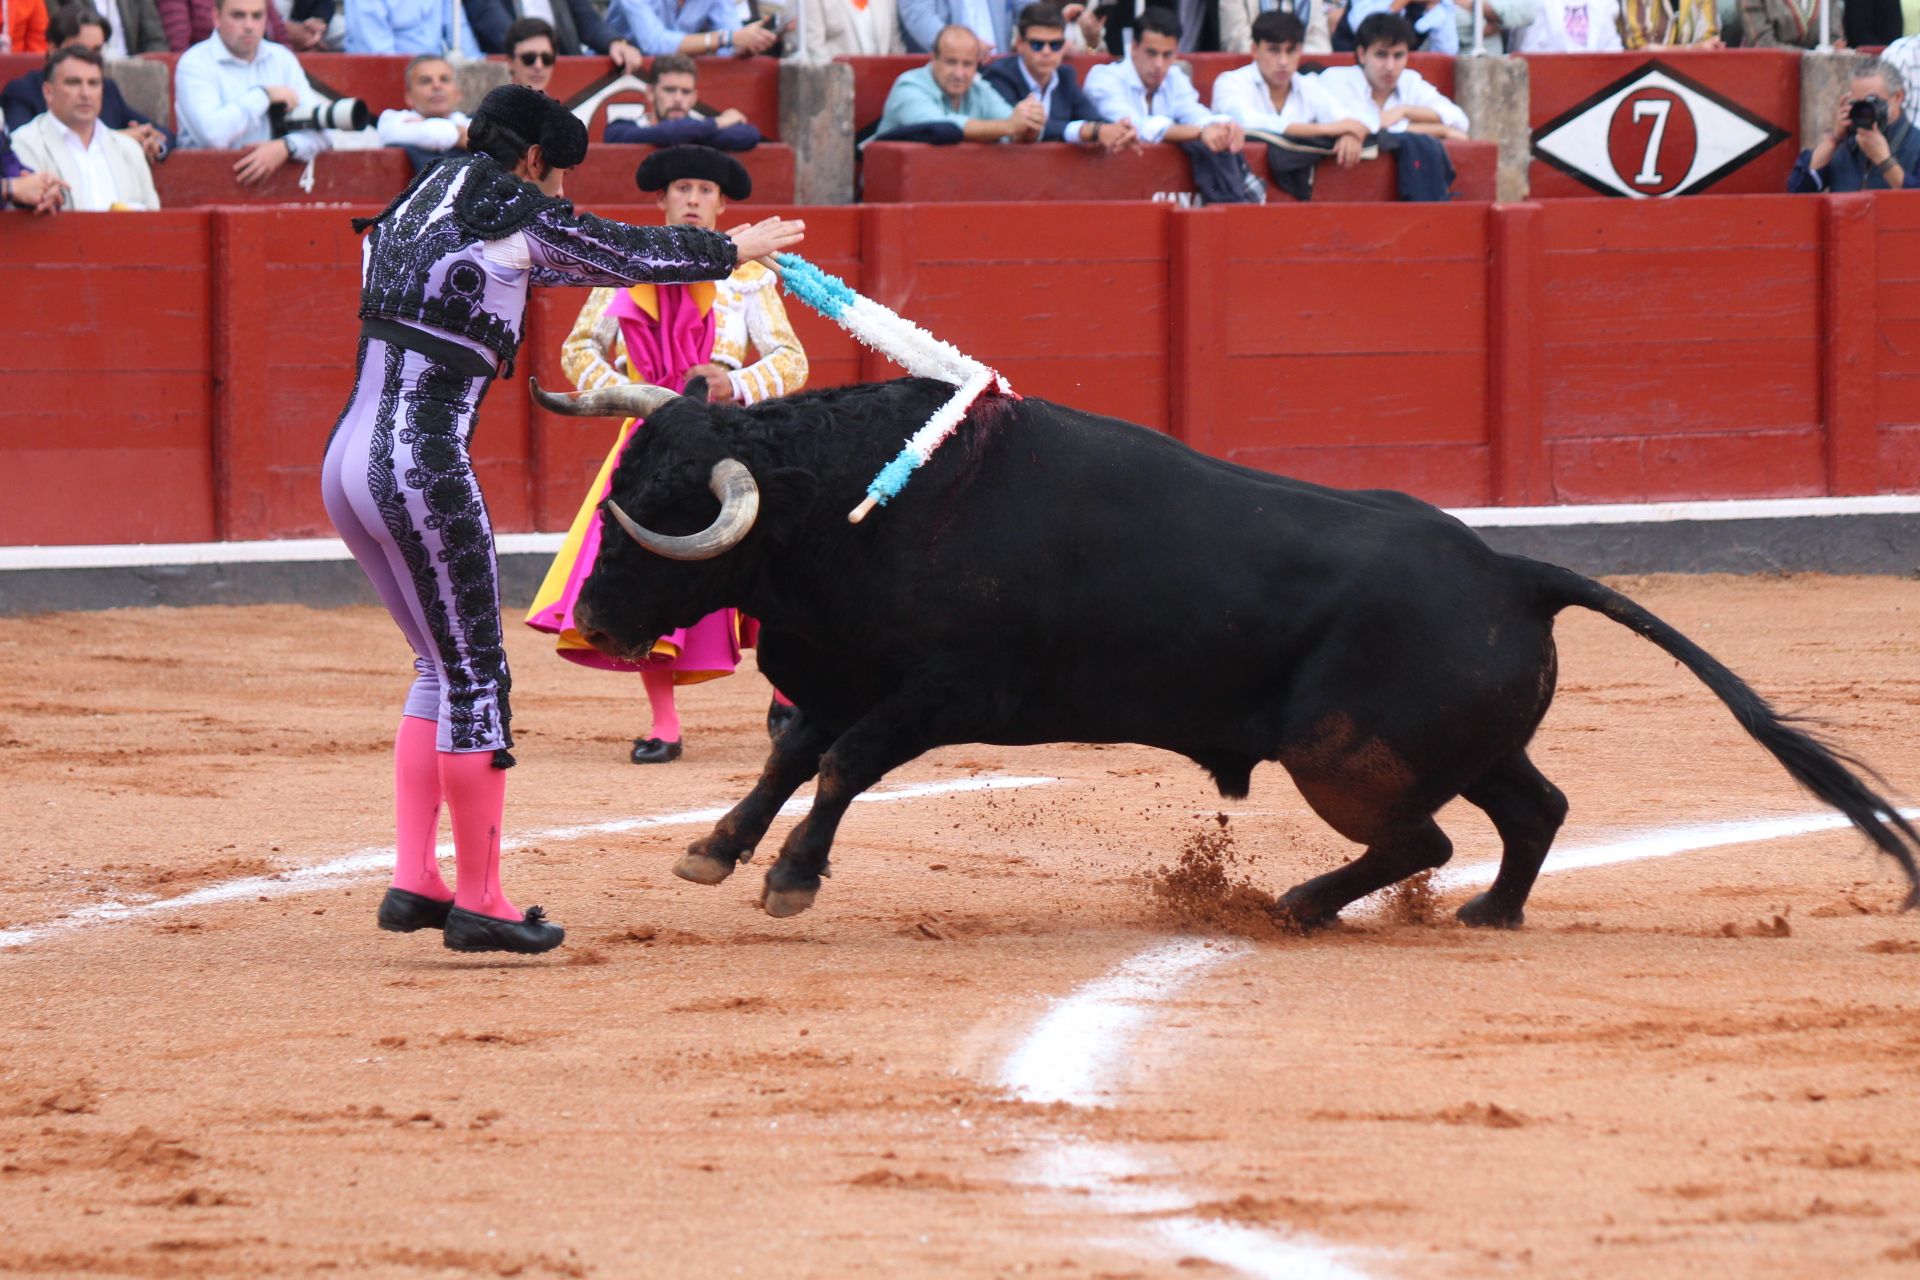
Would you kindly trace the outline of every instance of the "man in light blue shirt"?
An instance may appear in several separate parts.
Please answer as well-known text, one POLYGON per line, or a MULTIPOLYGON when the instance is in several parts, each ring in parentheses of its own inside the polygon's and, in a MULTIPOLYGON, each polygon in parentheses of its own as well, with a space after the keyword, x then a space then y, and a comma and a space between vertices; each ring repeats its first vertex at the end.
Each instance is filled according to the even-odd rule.
POLYGON ((907 48, 912 52, 930 52, 938 33, 949 24, 965 27, 974 33, 983 46, 982 61, 1012 49, 1011 33, 1015 11, 1025 0, 899 0, 898 13, 907 48))
POLYGON ((964 141, 989 142, 1010 141, 1029 142, 1039 138, 1045 124, 1045 113, 1037 97, 1030 95, 1016 105, 1009 105, 999 92, 978 79, 979 43, 969 28, 952 24, 935 35, 933 55, 927 65, 901 74, 891 89, 875 134, 877 140, 901 128, 943 124, 957 128, 964 141))
POLYGON ((617 36, 629 40, 650 57, 676 53, 692 56, 750 56, 768 51, 779 37, 771 24, 758 22, 742 25, 736 0, 611 0, 608 10, 608 29, 617 36))
POLYGON ((262 182, 290 160, 306 161, 331 145, 324 132, 297 130, 278 140, 272 137, 269 109, 318 104, 325 100, 311 87, 294 54, 283 45, 264 40, 267 0, 216 0, 214 34, 181 54, 175 70, 175 103, 180 125, 179 142, 183 148, 250 149, 233 167, 237 180, 250 185, 262 182))
POLYGON ((483 54, 458 0, 345 0, 345 52, 358 54, 407 55, 430 54, 451 57, 479 58, 483 54))

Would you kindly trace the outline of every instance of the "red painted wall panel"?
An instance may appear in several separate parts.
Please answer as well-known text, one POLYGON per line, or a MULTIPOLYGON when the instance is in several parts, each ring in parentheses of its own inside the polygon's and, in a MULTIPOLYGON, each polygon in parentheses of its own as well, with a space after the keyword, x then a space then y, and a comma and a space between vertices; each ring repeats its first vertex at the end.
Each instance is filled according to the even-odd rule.
POLYGON ((211 455, 211 355, 205 318, 210 306, 206 218, 202 214, 93 214, 38 220, 10 214, 0 249, 0 324, 9 336, 0 375, 0 543, 203 541, 216 536, 211 455))
POLYGON ((1550 443, 1552 498, 1586 502, 1607 489, 1671 498, 1705 498, 1822 491, 1821 202, 1793 200, 1703 197, 1685 202, 1545 202, 1539 326, 1543 362, 1541 431, 1550 443), (1713 438, 1692 445, 1661 438, 1687 435, 1713 438))

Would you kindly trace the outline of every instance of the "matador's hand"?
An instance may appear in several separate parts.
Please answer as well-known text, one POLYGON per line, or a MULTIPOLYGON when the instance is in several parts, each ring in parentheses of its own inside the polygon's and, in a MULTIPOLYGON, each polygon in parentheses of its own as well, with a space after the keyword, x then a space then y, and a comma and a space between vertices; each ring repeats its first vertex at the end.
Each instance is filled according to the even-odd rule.
POLYGON ((741 262, 763 259, 775 253, 791 250, 804 241, 805 221, 770 217, 759 222, 740 227, 728 233, 735 244, 741 262))

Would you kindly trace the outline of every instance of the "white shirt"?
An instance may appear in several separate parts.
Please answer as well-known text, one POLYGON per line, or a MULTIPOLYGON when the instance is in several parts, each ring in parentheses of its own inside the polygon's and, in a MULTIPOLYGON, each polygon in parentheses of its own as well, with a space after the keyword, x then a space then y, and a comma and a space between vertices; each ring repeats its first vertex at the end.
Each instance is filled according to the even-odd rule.
POLYGON ((554 25, 554 12, 551 0, 520 0, 521 18, 538 18, 547 22, 550 26, 554 25))
POLYGON ((383 146, 411 146, 430 151, 446 151, 458 146, 462 131, 470 122, 468 116, 457 111, 440 118, 430 118, 410 109, 392 109, 381 112, 376 129, 383 146))
MULTIPOLYGON (((1329 69, 1320 74, 1321 86, 1337 104, 1343 118, 1359 119, 1372 131, 1380 131, 1383 107, 1402 106, 1431 109, 1439 115, 1441 124, 1465 132, 1469 127, 1469 118, 1463 110, 1443 95, 1414 70, 1404 70, 1385 105, 1376 105, 1363 71, 1357 65, 1329 69)), ((1393 125, 1389 132, 1404 132, 1411 123, 1403 118, 1393 125)))
MULTIPOLYGON (((1044 90, 1040 88, 1023 60, 1017 60, 1018 70, 1029 91, 1038 97, 1044 115, 1050 113, 1051 97, 1062 81, 1058 67, 1044 90)), ((1066 125, 1062 135, 1063 141, 1074 145, 1086 140, 1086 130, 1090 124, 1097 130, 1097 122, 1073 121, 1066 125)))
POLYGON ((107 157, 106 127, 95 121, 90 142, 84 143, 76 132, 48 112, 44 128, 50 130, 69 155, 72 167, 64 171, 73 191, 67 208, 85 212, 108 211, 121 197, 107 157))
POLYGON ((1217 113, 1230 117, 1245 127, 1282 135, 1291 124, 1329 124, 1348 117, 1339 104, 1320 83, 1324 76, 1293 73, 1286 103, 1279 112, 1274 111, 1268 88, 1257 64, 1250 64, 1219 75, 1214 82, 1212 108, 1217 113))
POLYGON ((1185 73, 1177 66, 1171 68, 1158 90, 1149 95, 1130 56, 1111 63, 1096 65, 1087 72, 1085 93, 1108 121, 1131 119, 1142 142, 1159 142, 1171 128, 1177 125, 1203 125, 1227 121, 1227 117, 1207 111, 1185 73))
MULTIPOLYGON (((251 62, 243 62, 226 47, 217 31, 179 56, 175 74, 175 99, 181 147, 240 149, 270 140, 268 85, 294 87, 303 106, 323 101, 309 83, 293 52, 281 44, 262 40, 251 62)), ((296 130, 284 138, 294 159, 306 160, 330 147, 330 141, 320 131, 296 130)))
POLYGON ((111 31, 100 50, 102 57, 106 59, 124 59, 132 56, 127 47, 123 21, 119 20, 122 15, 116 11, 112 14, 114 20, 109 23, 111 31))
POLYGON ((1541 0, 1538 16, 1533 20, 1509 32, 1509 51, 1523 53, 1560 52, 1619 52, 1624 48, 1618 27, 1619 0, 1541 0))

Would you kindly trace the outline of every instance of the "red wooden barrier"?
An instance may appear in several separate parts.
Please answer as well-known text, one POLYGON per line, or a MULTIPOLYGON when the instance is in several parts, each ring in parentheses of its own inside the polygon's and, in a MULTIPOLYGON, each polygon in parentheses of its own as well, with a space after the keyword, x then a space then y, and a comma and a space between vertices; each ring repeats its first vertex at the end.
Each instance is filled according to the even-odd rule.
POLYGON ((1269 210, 1235 207, 1181 211, 1172 218, 1175 243, 1187 242, 1172 350, 1187 401, 1178 434, 1202 451, 1256 467, 1344 487, 1378 486, 1384 476, 1436 502, 1473 505, 1489 502, 1487 285, 1488 205, 1423 206, 1411 222, 1410 210, 1389 205, 1288 208, 1283 233, 1269 210))
POLYGON ((327 151, 315 158, 313 191, 302 190, 300 182, 306 167, 297 161, 286 164, 257 186, 244 186, 234 177, 234 167, 247 152, 183 149, 172 152, 164 163, 152 167, 155 185, 165 209, 242 204, 250 205, 367 204, 383 206, 411 182, 415 172, 406 154, 398 149, 379 148, 361 151, 327 151))
POLYGON ((98 543, 208 540, 219 535, 213 492, 213 356, 206 316, 213 307, 206 213, 164 213, 68 215, 39 221, 11 213, 0 246, 0 327, 8 334, 0 391, 0 543, 98 543))
POLYGON ((1623 493, 1655 499, 1827 493, 1822 437, 1822 200, 1704 197, 1673 204, 1577 201, 1543 203, 1539 329, 1543 368, 1540 429, 1546 440, 1555 502, 1615 501, 1623 493))
MULTIPOLYGON (((1517 205, 1364 205, 1177 210, 1162 204, 900 205, 808 210, 811 256, 855 285, 1007 372, 1020 390, 1168 430, 1213 453, 1331 483, 1402 488, 1448 503, 1646 500, 1920 490, 1920 195, 1893 193, 1861 198, 1707 197, 1678 204, 1580 200, 1517 205)), ((0 386, 0 543, 193 540, 325 533, 316 480, 324 439, 350 388, 359 247, 346 219, 365 206, 14 217, 0 241, 0 319, 14 339, 0 386)), ((496 386, 483 410, 474 450, 496 523, 503 530, 563 526, 610 439, 610 425, 532 413, 519 379, 496 386)), ((793 307, 818 387, 890 372, 824 321, 793 307)), ((558 350, 584 294, 543 289, 530 315, 521 369, 559 386, 558 350)), ((658 211, 632 204, 601 211, 650 222, 658 211)), ((779 208, 754 202, 742 219, 779 208)))
MULTIPOLYGON (((906 205, 864 207, 864 280, 870 295, 1001 371, 1025 394, 1048 397, 1164 430, 1168 428, 1168 248, 1165 205, 1029 205, 1022 217, 1004 206, 906 205)), ((898 376, 894 366, 869 354, 867 377, 898 376)))
MULTIPOLYGON (((1193 192, 1191 166, 1185 154, 1173 146, 1146 146, 1136 153, 1110 155, 1060 143, 1008 144, 963 143, 951 146, 874 142, 863 148, 862 197, 866 203, 972 202, 987 199, 1038 201, 1142 200, 1163 192, 1193 192)), ((1313 200, 1317 202, 1397 201, 1397 160, 1390 156, 1347 169, 1323 162, 1316 175, 1313 200)), ((1498 147, 1492 142, 1446 142, 1456 170, 1455 200, 1486 201, 1495 196, 1498 147)), ((1267 148, 1255 143, 1245 153, 1252 170, 1264 180, 1267 176, 1267 148)), ((1291 199, 1269 185, 1269 199, 1288 204, 1291 199)))

